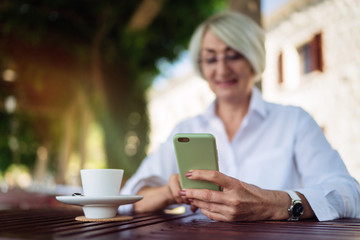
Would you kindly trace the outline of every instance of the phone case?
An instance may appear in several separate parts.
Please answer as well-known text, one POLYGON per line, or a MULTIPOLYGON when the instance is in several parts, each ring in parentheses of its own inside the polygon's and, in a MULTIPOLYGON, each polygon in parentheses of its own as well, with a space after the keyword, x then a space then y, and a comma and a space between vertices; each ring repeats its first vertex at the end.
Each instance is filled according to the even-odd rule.
POLYGON ((173 137, 173 141, 175 150, 181 183, 183 189, 201 189, 220 190, 220 187, 213 183, 207 181, 195 180, 191 180, 184 176, 188 171, 197 169, 206 170, 218 170, 218 159, 215 138, 212 134, 195 133, 181 134, 177 134, 173 137))

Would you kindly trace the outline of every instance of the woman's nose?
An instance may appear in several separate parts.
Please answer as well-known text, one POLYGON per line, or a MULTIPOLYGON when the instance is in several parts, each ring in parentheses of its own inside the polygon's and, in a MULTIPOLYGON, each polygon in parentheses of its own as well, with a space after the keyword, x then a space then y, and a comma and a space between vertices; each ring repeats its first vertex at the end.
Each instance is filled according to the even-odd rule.
POLYGON ((217 74, 222 75, 226 75, 230 72, 230 68, 226 58, 222 58, 217 61, 216 68, 217 74))

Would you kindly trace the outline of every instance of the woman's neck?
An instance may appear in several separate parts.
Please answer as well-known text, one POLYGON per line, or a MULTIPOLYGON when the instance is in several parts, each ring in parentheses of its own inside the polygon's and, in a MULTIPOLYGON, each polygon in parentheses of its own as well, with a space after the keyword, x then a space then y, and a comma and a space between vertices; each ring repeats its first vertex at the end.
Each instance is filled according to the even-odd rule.
POLYGON ((250 103, 250 97, 252 96, 248 96, 248 97, 241 100, 235 101, 222 101, 218 99, 216 107, 216 112, 217 116, 221 119, 224 125, 228 139, 231 141, 240 127, 248 111, 250 103))

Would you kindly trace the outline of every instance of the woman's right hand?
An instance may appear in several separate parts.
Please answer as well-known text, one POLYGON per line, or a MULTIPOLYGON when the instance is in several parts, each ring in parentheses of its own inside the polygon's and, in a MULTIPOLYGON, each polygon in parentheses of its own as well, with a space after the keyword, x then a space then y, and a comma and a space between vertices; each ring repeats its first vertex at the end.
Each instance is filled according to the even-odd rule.
MULTIPOLYGON (((134 211, 143 213, 144 212, 153 212, 165 209, 168 206, 172 204, 180 204, 184 203, 186 204, 190 204, 188 199, 180 195, 181 188, 180 179, 178 174, 171 175, 167 184, 163 186, 159 187, 144 187, 139 190, 137 194, 145 197, 140 201, 134 204, 134 211)), ((191 209, 194 213, 197 209, 197 208, 191 205, 191 209)))
POLYGON ((179 194, 179 193, 181 190, 181 185, 180 181, 179 174, 174 174, 170 176, 170 177, 167 185, 171 195, 171 199, 174 201, 173 204, 177 203, 178 204, 187 203, 185 204, 190 204, 190 203, 187 198, 184 197, 179 194))

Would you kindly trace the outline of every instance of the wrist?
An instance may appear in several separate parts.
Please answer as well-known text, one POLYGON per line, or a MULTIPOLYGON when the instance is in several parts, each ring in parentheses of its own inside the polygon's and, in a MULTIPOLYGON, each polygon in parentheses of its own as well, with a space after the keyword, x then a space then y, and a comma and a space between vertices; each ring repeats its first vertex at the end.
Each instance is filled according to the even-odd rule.
POLYGON ((135 203, 133 206, 134 211, 142 213, 147 212, 151 212, 161 210, 170 204, 171 200, 168 186, 166 184, 165 186, 155 187, 145 186, 138 191, 137 194, 139 195, 143 195, 144 199, 140 201, 135 203))
POLYGON ((288 209, 291 203, 291 199, 289 195, 286 192, 282 191, 273 191, 274 195, 272 197, 272 207, 270 207, 271 211, 269 219, 272 220, 284 220, 289 218, 289 216, 288 209))
POLYGON ((171 190, 168 184, 162 187, 162 193, 165 199, 166 203, 167 206, 175 203, 176 202, 173 197, 171 191, 171 190))

